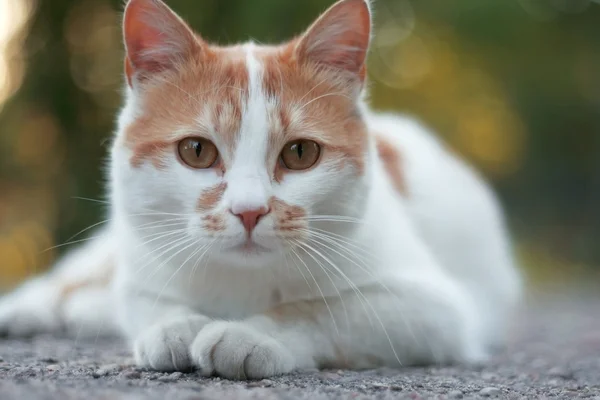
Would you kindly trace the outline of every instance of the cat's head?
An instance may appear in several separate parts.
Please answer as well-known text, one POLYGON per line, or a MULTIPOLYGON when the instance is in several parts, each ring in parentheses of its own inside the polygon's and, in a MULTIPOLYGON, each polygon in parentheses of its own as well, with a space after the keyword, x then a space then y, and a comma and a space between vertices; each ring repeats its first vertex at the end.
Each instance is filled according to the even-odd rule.
POLYGON ((335 4, 302 35, 283 45, 267 46, 249 44, 226 47, 213 46, 196 34, 160 0, 129 0, 125 13, 124 32, 126 51, 127 102, 119 121, 119 130, 113 149, 113 194, 116 211, 146 241, 155 240, 155 244, 178 240, 184 254, 204 248, 214 258, 230 264, 263 265, 294 249, 310 252, 314 239, 334 229, 351 229, 364 208, 371 144, 362 113, 361 95, 365 82, 365 62, 371 34, 371 16, 367 0, 342 0, 335 4))

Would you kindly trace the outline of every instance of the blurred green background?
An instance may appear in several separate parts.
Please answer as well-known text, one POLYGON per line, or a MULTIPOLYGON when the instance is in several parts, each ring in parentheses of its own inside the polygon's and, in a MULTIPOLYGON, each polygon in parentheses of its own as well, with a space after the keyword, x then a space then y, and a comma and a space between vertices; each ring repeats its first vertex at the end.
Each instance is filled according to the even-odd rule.
MULTIPOLYGON (((588 0, 376 0, 377 28, 369 63, 373 106, 383 110, 394 110, 415 115, 442 135, 455 150, 476 165, 492 182, 506 207, 520 258, 533 282, 597 277, 600 272, 600 34, 600 3, 588 0)), ((64 243, 78 231, 104 219, 104 204, 80 198, 103 199, 103 169, 121 95, 123 55, 119 28, 124 0, 0 0, 0 287, 10 287, 30 275, 41 271, 70 246, 47 249, 64 243)), ((167 2, 208 39, 221 44, 252 39, 262 42, 279 42, 304 30, 333 0, 171 0, 167 2)))

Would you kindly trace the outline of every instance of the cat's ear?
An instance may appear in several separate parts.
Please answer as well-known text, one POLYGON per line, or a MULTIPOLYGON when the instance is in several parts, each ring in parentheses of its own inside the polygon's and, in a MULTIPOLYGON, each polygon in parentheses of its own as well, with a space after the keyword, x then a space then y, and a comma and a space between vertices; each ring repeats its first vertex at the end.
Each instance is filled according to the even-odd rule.
POLYGON ((160 0, 129 0, 126 6, 123 27, 125 45, 126 49, 125 70, 129 85, 132 86, 135 80, 142 80, 169 69, 175 68, 179 63, 201 49, 202 45, 194 33, 182 19, 164 3, 160 0))
POLYGON ((366 71, 365 65, 370 42, 371 30, 371 11, 367 0, 341 0, 336 3, 317 20, 308 30, 299 41, 296 49, 300 61, 315 63, 327 67, 347 71, 358 76, 361 81, 365 79, 366 71))

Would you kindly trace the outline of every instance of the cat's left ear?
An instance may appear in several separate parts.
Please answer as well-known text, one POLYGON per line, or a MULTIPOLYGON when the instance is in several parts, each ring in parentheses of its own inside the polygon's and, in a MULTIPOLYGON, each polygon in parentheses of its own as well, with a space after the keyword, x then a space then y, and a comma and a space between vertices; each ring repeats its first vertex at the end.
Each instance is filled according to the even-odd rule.
POLYGON ((321 16, 309 29, 298 42, 296 49, 298 58, 302 62, 312 63, 323 67, 340 70, 355 75, 362 83, 366 75, 366 59, 370 43, 371 31, 371 13, 368 0, 340 0, 321 16))
POLYGON ((166 70, 174 69, 181 62, 202 50, 200 40, 183 20, 161 0, 129 0, 126 5, 123 28, 126 51, 125 69, 129 85, 133 85, 134 81, 147 79, 166 70))

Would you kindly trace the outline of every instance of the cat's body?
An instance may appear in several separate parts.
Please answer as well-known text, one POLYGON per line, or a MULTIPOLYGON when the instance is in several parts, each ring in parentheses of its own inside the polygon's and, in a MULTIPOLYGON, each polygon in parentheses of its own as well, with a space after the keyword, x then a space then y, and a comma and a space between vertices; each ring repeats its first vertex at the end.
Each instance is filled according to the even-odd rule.
POLYGON ((0 302, 0 329, 16 335, 67 327, 72 331, 95 334, 100 330, 123 333, 133 341, 138 364, 162 370, 194 368, 232 378, 258 378, 305 368, 329 366, 355 368, 409 365, 417 363, 478 361, 484 359, 493 346, 502 344, 511 312, 520 295, 521 286, 498 205, 483 181, 421 126, 409 118, 371 113, 360 99, 370 28, 367 4, 362 0, 342 0, 317 22, 304 37, 282 47, 261 47, 250 44, 233 48, 207 49, 203 41, 191 38, 184 24, 158 0, 131 0, 125 22, 130 87, 112 151, 110 221, 94 240, 69 256, 48 275, 27 284, 0 302), (197 134, 214 142, 220 156, 203 168, 197 166, 210 144, 193 147, 195 168, 185 167, 188 148, 173 149, 172 143, 197 134), (321 150, 313 164, 303 166, 311 145, 321 150), (305 140, 279 160, 279 152, 293 140, 305 140), (194 53, 193 62, 184 61, 186 52, 194 53))

